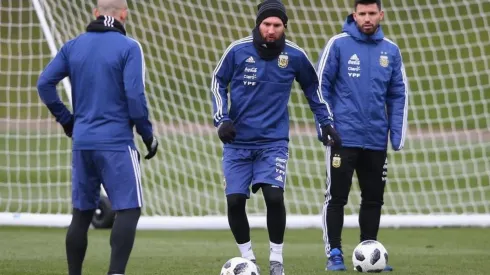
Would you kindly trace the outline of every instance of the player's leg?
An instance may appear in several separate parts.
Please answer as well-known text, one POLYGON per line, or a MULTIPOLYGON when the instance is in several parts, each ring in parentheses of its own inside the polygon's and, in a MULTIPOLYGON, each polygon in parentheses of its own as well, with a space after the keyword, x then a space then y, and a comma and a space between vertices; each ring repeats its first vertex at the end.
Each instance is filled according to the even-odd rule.
POLYGON ((73 208, 72 219, 66 235, 66 251, 69 273, 69 275, 82 275, 82 266, 86 252, 88 242, 87 237, 87 233, 95 210, 97 206, 100 194, 100 180, 97 175, 96 168, 92 161, 92 151, 73 151, 72 158, 72 198, 73 208))
POLYGON ((138 153, 136 149, 130 146, 124 151, 98 151, 95 153, 96 159, 96 163, 101 171, 102 181, 113 209, 116 213, 116 218, 110 235, 111 255, 108 274, 124 274, 135 241, 136 229, 140 217, 143 200, 143 193, 141 181, 141 172, 138 153))
POLYGON ((287 176, 287 166, 289 155, 287 147, 276 147, 266 149, 256 150, 256 153, 253 166, 253 183, 252 189, 255 193, 261 187, 267 209, 267 225, 270 243, 270 274, 274 274, 282 275, 284 271, 283 266, 283 255, 284 237, 286 225, 286 212, 284 200, 284 193, 287 176))
POLYGON ((323 237, 325 244, 325 252, 328 259, 326 269, 329 270, 345 270, 342 251, 341 238, 344 220, 344 207, 347 203, 352 182, 352 178, 356 162, 359 148, 336 148, 326 147, 326 177, 327 175, 325 198, 325 203, 323 207, 323 221, 322 225, 323 231, 323 237))
POLYGON ((248 219, 246 212, 246 202, 250 195, 249 188, 252 178, 252 167, 251 150, 228 148, 224 148, 223 155, 223 169, 225 180, 225 192, 227 199, 227 213, 229 225, 242 257, 255 261, 255 256, 252 247, 250 236, 250 229, 248 219))
POLYGON ((387 169, 387 156, 386 151, 382 151, 364 150, 361 154, 358 160, 357 172, 361 193, 361 202, 359 216, 359 223, 361 232, 360 237, 360 241, 369 240, 376 240, 379 228, 382 204, 384 204, 383 197, 384 196, 385 180, 387 169))
MULTIPOLYGON (((363 150, 359 157, 356 173, 357 172, 361 193, 361 204, 359 214, 360 237, 360 241, 369 240, 377 240, 380 222, 381 212, 381 208, 384 203, 383 199, 387 173, 387 151, 363 150)), ((391 267, 387 265, 386 271, 392 271, 391 267)))
POLYGON ((267 225, 270 243, 270 253, 269 257, 270 265, 270 274, 275 275, 280 275, 284 274, 283 259, 284 236, 286 227, 286 211, 284 201, 284 189, 277 186, 279 185, 264 184, 261 189, 266 203, 267 211, 267 225))

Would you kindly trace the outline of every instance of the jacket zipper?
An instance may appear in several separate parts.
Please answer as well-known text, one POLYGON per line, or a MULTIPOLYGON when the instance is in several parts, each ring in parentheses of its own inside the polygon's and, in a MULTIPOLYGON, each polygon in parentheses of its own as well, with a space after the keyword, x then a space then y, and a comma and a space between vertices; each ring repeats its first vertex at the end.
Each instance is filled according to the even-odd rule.
MULTIPOLYGON (((367 94, 369 100, 370 97, 372 88, 371 73, 372 66, 371 62, 371 58, 370 51, 371 46, 369 43, 367 48, 368 50, 368 86, 367 84, 368 89, 367 94)), ((364 114, 365 121, 364 125, 365 131, 366 132, 364 133, 369 133, 368 129, 369 129, 368 125, 369 121, 369 115, 368 117, 370 106, 370 101, 366 100, 367 107, 366 110, 368 110, 368 114, 364 114)), ((365 149, 368 137, 368 135, 366 134, 364 136, 364 140, 363 149, 365 149)))
POLYGON ((269 76, 267 72, 268 72, 268 68, 267 70, 268 65, 268 61, 266 60, 262 60, 263 63, 264 61, 265 66, 264 64, 264 68, 265 80, 268 81, 269 81, 269 76))

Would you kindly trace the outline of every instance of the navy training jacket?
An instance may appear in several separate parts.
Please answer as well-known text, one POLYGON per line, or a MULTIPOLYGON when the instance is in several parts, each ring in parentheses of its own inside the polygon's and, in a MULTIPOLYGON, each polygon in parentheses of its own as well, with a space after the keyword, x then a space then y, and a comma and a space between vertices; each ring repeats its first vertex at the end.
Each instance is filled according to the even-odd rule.
POLYGON ((381 27, 371 36, 364 35, 357 27, 352 15, 349 15, 343 27, 343 32, 331 38, 326 45, 317 64, 317 69, 320 86, 323 96, 329 104, 335 117, 334 126, 342 139, 343 147, 357 147, 375 150, 386 150, 389 135, 393 150, 401 150, 404 146, 407 128, 408 104, 408 84, 400 50, 394 42, 384 37, 381 27))
POLYGON ((288 146, 289 138, 289 123, 288 102, 290 97, 292 85, 295 80, 299 83, 306 97, 317 122, 323 126, 332 123, 333 118, 327 103, 323 98, 318 88, 318 78, 314 67, 304 50, 287 39, 284 51, 277 58, 270 60, 265 60, 260 57, 253 44, 253 38, 250 36, 233 42, 226 50, 213 73, 211 87, 213 98, 214 122, 215 126, 226 120, 232 120, 236 129, 237 134, 234 142, 230 144, 225 144, 225 147, 257 149, 278 146, 288 146), (232 105, 228 109, 228 99, 232 105))
POLYGON ((37 84, 39 96, 60 124, 65 124, 70 120, 71 114, 59 97, 56 90, 56 85, 65 77, 69 77, 71 83, 74 123, 73 138, 73 150, 127 150, 128 145, 134 145, 133 126, 144 140, 153 137, 153 131, 149 116, 145 94, 145 63, 141 45, 135 40, 115 31, 106 32, 86 32, 67 42, 61 49, 56 56, 47 66, 40 76, 37 84))

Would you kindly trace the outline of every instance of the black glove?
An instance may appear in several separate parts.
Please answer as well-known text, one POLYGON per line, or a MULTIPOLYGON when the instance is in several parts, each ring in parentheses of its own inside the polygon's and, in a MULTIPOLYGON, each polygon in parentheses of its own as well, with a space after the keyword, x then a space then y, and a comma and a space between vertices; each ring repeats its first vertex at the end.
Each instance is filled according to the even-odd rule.
POLYGON ((331 124, 324 126, 321 127, 322 133, 322 143, 326 146, 342 147, 342 142, 340 137, 336 130, 335 130, 331 124))
POLYGON ((227 120, 221 123, 218 128, 218 135, 221 141, 226 144, 227 143, 232 143, 234 140, 236 136, 236 131, 232 121, 227 120))
POLYGON ((144 140, 143 141, 147 149, 148 153, 145 157, 146 160, 150 159, 154 157, 157 151, 158 146, 159 144, 157 140, 153 135, 150 139, 144 140))
POLYGON ((70 121, 62 125, 64 131, 66 136, 71 138, 73 133, 74 122, 74 118, 75 117, 71 116, 70 121))

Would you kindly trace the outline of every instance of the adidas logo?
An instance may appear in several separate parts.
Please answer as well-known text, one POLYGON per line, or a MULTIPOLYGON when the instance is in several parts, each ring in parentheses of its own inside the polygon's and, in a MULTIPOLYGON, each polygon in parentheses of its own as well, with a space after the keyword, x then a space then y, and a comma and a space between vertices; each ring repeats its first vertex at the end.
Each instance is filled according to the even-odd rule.
POLYGON ((251 63, 255 63, 255 61, 253 57, 251 56, 244 62, 251 63))
POLYGON ((357 55, 358 54, 353 54, 350 58, 348 62, 349 65, 360 65, 360 60, 357 55))
POLYGON ((280 175, 276 177, 275 180, 282 182, 283 182, 283 178, 282 175, 280 175))

